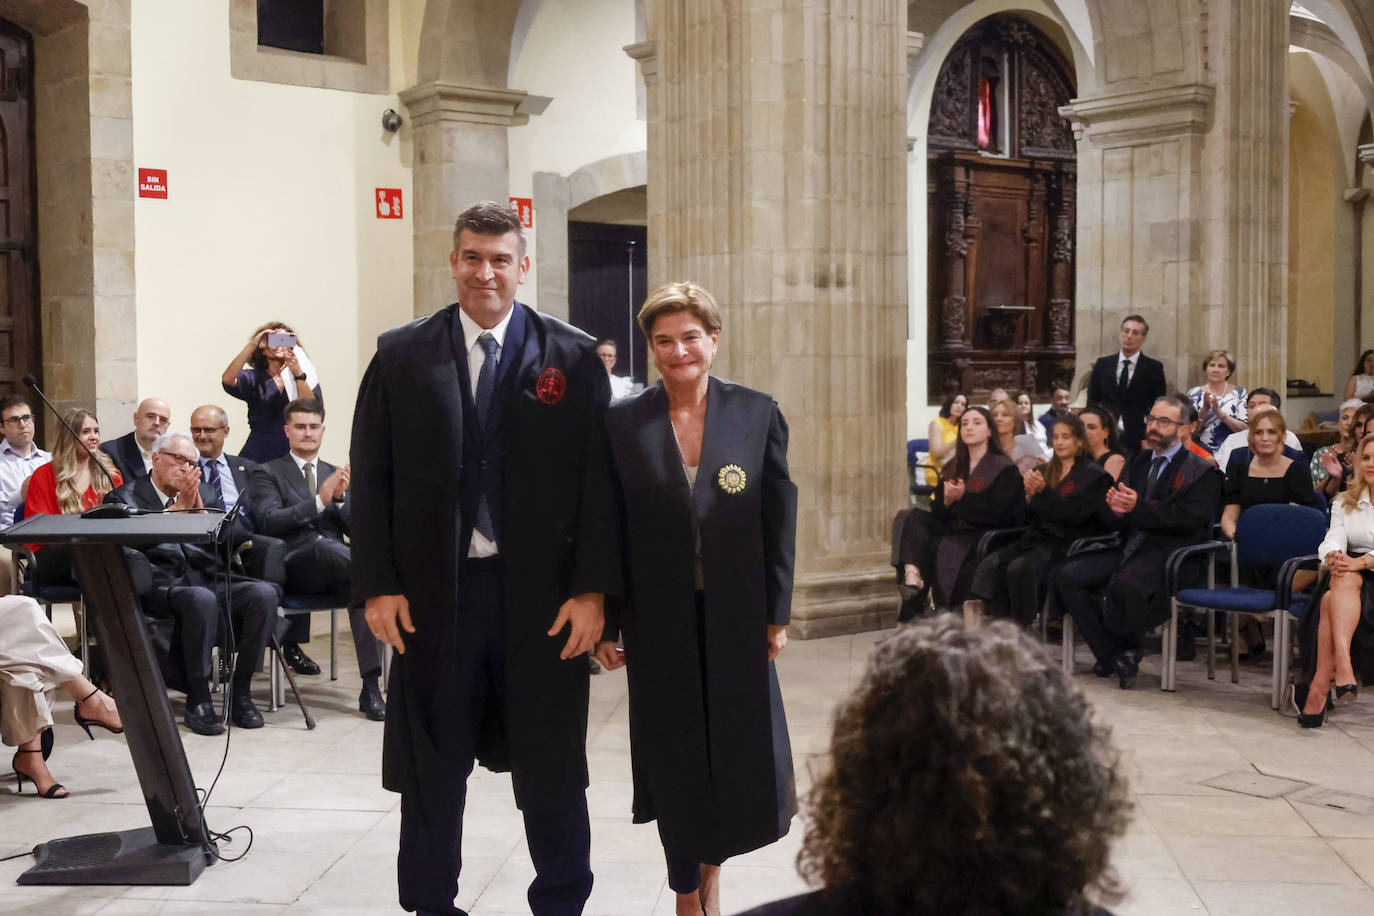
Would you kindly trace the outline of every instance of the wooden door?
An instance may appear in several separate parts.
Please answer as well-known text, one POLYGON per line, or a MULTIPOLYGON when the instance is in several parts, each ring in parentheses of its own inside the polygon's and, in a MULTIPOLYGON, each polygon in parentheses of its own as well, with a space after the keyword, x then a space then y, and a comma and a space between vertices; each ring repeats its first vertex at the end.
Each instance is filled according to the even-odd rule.
POLYGON ((646 345, 634 319, 647 296, 647 228, 640 226, 605 224, 569 221, 569 322, 599 339, 616 340, 618 359, 614 372, 640 382, 647 382, 646 345))
POLYGON ((23 392, 22 378, 27 374, 40 375, 40 359, 36 264, 37 260, 35 228, 32 99, 32 40, 26 32, 0 19, 0 395, 23 392))

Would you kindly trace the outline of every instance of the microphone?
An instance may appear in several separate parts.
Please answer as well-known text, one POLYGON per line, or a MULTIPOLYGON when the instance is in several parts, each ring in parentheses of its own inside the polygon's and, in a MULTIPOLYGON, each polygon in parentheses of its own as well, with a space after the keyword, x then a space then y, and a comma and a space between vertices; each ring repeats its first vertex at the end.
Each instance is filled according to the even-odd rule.
POLYGON ((112 490, 117 488, 112 476, 89 447, 85 443, 78 433, 47 398, 39 387, 35 376, 30 374, 23 376, 22 383, 37 394, 47 408, 54 414, 75 440, 87 453, 93 465, 98 468, 110 484, 112 490))

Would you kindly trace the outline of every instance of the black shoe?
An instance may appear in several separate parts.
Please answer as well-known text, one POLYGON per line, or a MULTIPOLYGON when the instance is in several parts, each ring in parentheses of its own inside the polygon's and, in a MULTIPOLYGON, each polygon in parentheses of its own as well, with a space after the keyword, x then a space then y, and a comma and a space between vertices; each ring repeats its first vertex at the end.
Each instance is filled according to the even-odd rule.
POLYGON ((1092 670, 1095 675, 1100 678, 1107 678, 1113 676, 1116 672, 1115 658, 1110 658, 1104 661, 1097 661, 1094 665, 1092 670))
POLYGON ((1132 687, 1136 679, 1138 671, 1138 663, 1130 657, 1132 653, 1128 652, 1122 652, 1115 657, 1115 668, 1118 678, 1120 688, 1124 690, 1132 687))
POLYGON ((1176 661, 1193 661, 1196 657, 1196 637, 1190 629, 1185 629, 1180 624, 1176 647, 1176 661))
POLYGON ((184 716, 184 721, 188 728, 199 735, 214 736, 223 733, 224 727, 210 702, 204 701, 199 703, 187 705, 184 716))
POLYGON ((377 683, 373 680, 365 680, 359 698, 359 709, 371 721, 386 721, 386 705, 377 683))
POLYGON ((304 653, 299 644, 288 642, 283 644, 283 656, 287 664, 296 674, 311 676, 322 674, 320 666, 304 653))
POLYGON ((233 698, 231 705, 231 720, 236 727, 247 729, 255 729, 263 727, 264 723, 263 717, 248 695, 238 695, 233 698))
POLYGON ((1358 694, 1358 686, 1354 683, 1345 685, 1336 685, 1334 692, 1334 701, 1335 705, 1348 705, 1356 701, 1358 694))

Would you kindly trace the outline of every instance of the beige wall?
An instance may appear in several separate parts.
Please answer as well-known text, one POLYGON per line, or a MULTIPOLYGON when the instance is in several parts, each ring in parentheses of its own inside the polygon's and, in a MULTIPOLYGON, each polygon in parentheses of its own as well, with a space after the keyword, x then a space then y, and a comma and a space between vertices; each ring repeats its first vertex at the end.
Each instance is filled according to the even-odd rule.
MULTIPOLYGON (((139 394, 164 396, 173 408, 173 426, 184 428, 195 405, 214 401, 229 409, 232 427, 229 448, 237 448, 248 433, 242 406, 220 390, 219 374, 256 325, 273 317, 289 322, 300 333, 321 376, 331 429, 323 451, 329 460, 344 460, 356 387, 380 330, 408 320, 412 313, 412 247, 409 124, 393 136, 380 128, 381 111, 398 105, 395 95, 369 95, 231 79, 226 0, 133 0, 134 166, 168 169, 169 200, 135 200, 139 394), (371 199, 375 187, 402 188, 407 219, 376 220, 371 199)), ((130 416, 102 417, 105 430, 116 435, 132 427, 130 416)), ((393 59, 401 59, 399 30, 392 30, 393 59)))

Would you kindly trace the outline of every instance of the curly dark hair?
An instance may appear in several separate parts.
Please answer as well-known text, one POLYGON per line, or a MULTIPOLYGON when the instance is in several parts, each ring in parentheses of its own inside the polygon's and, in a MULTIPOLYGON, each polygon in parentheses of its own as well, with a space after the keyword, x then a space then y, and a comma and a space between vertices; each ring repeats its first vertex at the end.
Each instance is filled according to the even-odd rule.
POLYGON ((862 912, 901 914, 1064 913, 1076 907, 1089 912, 1088 895, 1112 903, 1121 893, 1108 861, 1111 842, 1124 831, 1130 808, 1125 780, 1105 730, 1094 725, 1086 698, 1044 650, 1011 621, 993 621, 969 630, 958 616, 947 614, 920 621, 878 644, 860 687, 838 708, 831 744, 830 767, 810 792, 811 817, 797 864, 803 875, 845 895, 862 912))
MULTIPOLYGON (((249 365, 260 374, 265 374, 268 370, 268 362, 262 347, 256 347, 249 358, 249 365)), ((270 321, 259 326, 251 336, 254 340, 265 331, 279 330, 292 334, 296 333, 292 327, 281 321, 270 321)), ((297 335, 297 346, 304 346, 297 335)))

